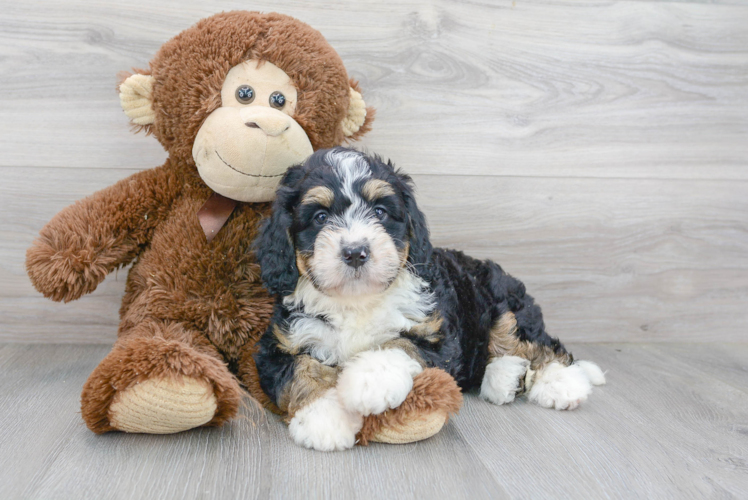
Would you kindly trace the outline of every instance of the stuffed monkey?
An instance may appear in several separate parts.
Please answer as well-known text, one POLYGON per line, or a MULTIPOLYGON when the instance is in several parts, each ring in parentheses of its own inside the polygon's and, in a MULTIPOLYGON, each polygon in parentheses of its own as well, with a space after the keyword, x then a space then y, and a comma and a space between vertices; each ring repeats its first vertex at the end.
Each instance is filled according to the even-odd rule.
MULTIPOLYGON (((268 325, 274 302, 260 282, 259 269, 251 249, 260 219, 267 214, 277 185, 287 168, 302 161, 315 150, 357 139, 369 130, 374 110, 365 106, 357 83, 349 79, 340 57, 316 30, 286 15, 238 11, 208 17, 163 45, 146 70, 138 70, 118 86, 122 107, 136 129, 154 135, 170 155, 162 166, 137 173, 62 210, 42 230, 27 254, 26 267, 33 285, 49 299, 68 302, 94 290, 112 270, 131 264, 121 308, 118 338, 112 350, 91 374, 82 391, 82 416, 92 432, 174 433, 201 426, 219 426, 236 415, 242 396, 241 382, 254 399, 276 411, 260 388, 253 358, 256 342, 268 325)), ((425 372, 402 407, 385 415, 368 417, 359 441, 409 442, 435 434, 461 402, 460 391, 445 372, 425 372)))

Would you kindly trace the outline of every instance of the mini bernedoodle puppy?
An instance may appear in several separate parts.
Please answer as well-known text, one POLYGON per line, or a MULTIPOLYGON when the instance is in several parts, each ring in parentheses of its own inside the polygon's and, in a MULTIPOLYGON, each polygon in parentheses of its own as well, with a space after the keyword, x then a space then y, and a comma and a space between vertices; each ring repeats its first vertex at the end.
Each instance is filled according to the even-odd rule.
POLYGON ((475 260, 456 250, 432 248, 424 216, 416 205, 411 178, 380 159, 343 147, 315 152, 304 164, 289 169, 280 184, 271 217, 265 222, 257 242, 257 255, 266 287, 279 297, 272 323, 260 342, 256 360, 262 388, 278 407, 290 414, 290 433, 297 444, 321 450, 352 448, 364 416, 399 407, 411 390, 414 376, 426 367, 438 367, 452 375, 463 390, 479 387, 481 397, 497 405, 508 403, 523 393, 531 401, 547 408, 574 409, 589 396, 593 386, 605 383, 604 375, 596 363, 575 360, 560 341, 546 333, 540 309, 521 282, 507 274, 495 262, 475 260))

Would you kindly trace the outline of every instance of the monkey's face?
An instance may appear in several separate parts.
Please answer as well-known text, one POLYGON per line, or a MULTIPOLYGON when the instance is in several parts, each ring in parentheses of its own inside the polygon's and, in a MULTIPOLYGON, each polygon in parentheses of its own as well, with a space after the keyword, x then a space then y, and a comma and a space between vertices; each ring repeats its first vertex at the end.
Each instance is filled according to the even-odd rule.
POLYGON ((240 11, 231 11, 206 18, 174 37, 161 48, 145 70, 137 70, 119 84, 120 104, 136 130, 153 134, 168 153, 172 162, 197 169, 205 184, 224 196, 243 202, 262 202, 274 199, 277 185, 288 168, 303 161, 316 149, 333 147, 347 140, 356 140, 368 131, 373 117, 359 92, 357 83, 349 78, 341 59, 320 33, 306 24, 283 14, 240 11))
POLYGON ((313 148, 304 130, 293 118, 297 103, 297 91, 288 75, 272 63, 249 60, 232 68, 227 75, 221 89, 221 106, 211 113, 202 124, 194 142, 192 153, 200 175, 207 185, 217 192, 231 199, 246 202, 260 202, 273 200, 277 186, 288 167, 301 162, 313 153, 313 148))

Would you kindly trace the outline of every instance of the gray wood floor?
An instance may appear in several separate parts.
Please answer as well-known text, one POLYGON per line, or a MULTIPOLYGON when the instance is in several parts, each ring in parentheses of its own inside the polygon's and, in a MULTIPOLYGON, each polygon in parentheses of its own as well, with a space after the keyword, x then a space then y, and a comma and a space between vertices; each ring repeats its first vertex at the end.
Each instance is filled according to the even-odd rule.
POLYGON ((330 455, 295 447, 277 417, 246 411, 244 417, 223 428, 198 430, 167 436, 112 434, 97 437, 84 427, 77 409, 82 382, 108 350, 108 346, 0 344, 0 499, 219 498, 745 498, 748 494, 748 344, 628 344, 578 344, 570 346, 578 358, 595 360, 608 371, 608 385, 596 389, 589 401, 573 413, 545 410, 521 400, 505 407, 495 407, 469 394, 462 410, 439 435, 421 443, 397 446, 376 444, 330 455))
POLYGON ((131 0, 124 2, 69 0, 0 1, 0 233, 0 340, 26 342, 112 342, 126 273, 111 277, 92 295, 69 305, 52 304, 33 290, 24 272, 24 252, 43 225, 61 208, 138 170, 162 164, 165 154, 154 138, 131 134, 115 93, 116 73, 145 65, 164 42, 201 18, 222 10, 248 9, 287 12, 320 30, 342 57, 351 75, 361 80, 367 102, 378 109, 377 119, 363 146, 387 156, 415 176, 420 200, 432 227, 435 242, 494 259, 523 280, 544 307, 549 328, 566 341, 748 341, 748 29, 748 6, 745 2, 434 0, 269 0, 205 2, 200 0, 131 0))
POLYGON ((748 343, 748 327, 748 3, 727 1, 679 1, 345 0, 162 1, 0 0, 0 297, 0 342, 0 359, 0 499, 235 498, 748 498, 748 343), (94 294, 71 304, 50 303, 33 290, 23 268, 25 250, 43 225, 61 208, 141 169, 160 165, 166 155, 153 138, 131 134, 114 89, 118 71, 145 66, 164 42, 202 17, 232 9, 274 10, 293 15, 319 29, 341 55, 351 75, 361 81, 367 102, 378 109, 377 121, 362 146, 389 157, 413 176, 436 243, 495 260, 524 281, 543 307, 550 331, 572 345, 577 357, 594 359, 607 369, 609 381, 578 412, 558 413, 519 402, 499 409, 469 395, 462 411, 439 435, 423 443, 401 446, 374 445, 338 454, 315 453, 292 445, 284 425, 272 416, 250 412, 227 427, 168 436, 92 435, 81 422, 78 403, 82 384, 114 340, 126 269, 109 277, 94 294))

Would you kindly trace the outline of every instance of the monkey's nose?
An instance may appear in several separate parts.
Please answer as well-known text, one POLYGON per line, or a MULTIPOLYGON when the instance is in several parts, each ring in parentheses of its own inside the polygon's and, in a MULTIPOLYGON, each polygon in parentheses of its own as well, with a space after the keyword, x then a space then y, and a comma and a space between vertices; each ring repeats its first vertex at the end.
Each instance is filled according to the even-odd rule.
POLYGON ((262 122, 252 121, 245 122, 245 125, 250 128, 254 128, 259 129, 269 136, 276 136, 280 135, 290 128, 290 124, 288 122, 280 120, 263 120, 262 122))
POLYGON ((342 253, 342 257, 344 262, 355 269, 359 268, 369 260, 370 254, 368 246, 360 246, 343 248, 342 253))

